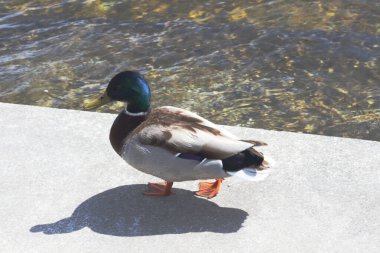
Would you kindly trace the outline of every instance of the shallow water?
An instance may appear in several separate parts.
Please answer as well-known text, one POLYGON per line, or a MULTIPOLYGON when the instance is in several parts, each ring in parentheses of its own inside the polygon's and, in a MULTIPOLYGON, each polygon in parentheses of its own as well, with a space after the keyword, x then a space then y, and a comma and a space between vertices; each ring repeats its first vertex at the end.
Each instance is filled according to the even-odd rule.
MULTIPOLYGON (((380 4, 379 0, 357 1, 341 0, 319 1, 206 1, 104 1, 96 0, 78 1, 37 0, 33 1, 0 1, 0 101, 63 108, 79 109, 83 100, 96 94, 105 87, 110 78, 119 71, 129 69, 140 70, 152 86, 154 106, 171 105, 189 109, 217 123, 280 130, 293 131, 376 140, 380 141, 380 4)), ((107 112, 118 112, 122 105, 117 103, 97 110, 107 112)))

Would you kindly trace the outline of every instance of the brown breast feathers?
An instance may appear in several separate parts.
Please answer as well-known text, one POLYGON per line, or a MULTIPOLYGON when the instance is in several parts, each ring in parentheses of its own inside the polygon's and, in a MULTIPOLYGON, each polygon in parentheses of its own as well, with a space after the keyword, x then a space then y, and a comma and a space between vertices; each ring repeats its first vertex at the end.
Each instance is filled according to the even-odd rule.
POLYGON ((138 126, 143 122, 145 121, 147 116, 145 115, 130 115, 128 114, 124 111, 122 111, 117 117, 112 125, 109 138, 112 146, 116 152, 120 155, 121 155, 121 151, 123 143, 126 137, 138 126))

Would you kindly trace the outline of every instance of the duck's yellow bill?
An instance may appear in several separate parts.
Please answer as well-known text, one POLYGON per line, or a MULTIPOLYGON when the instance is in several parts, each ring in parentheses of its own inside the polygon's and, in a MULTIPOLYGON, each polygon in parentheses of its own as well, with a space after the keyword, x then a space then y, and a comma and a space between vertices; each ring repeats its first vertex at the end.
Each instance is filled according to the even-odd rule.
POLYGON ((99 107, 112 101, 110 97, 104 91, 104 93, 97 97, 92 99, 86 99, 82 105, 82 108, 85 109, 94 109, 99 107))

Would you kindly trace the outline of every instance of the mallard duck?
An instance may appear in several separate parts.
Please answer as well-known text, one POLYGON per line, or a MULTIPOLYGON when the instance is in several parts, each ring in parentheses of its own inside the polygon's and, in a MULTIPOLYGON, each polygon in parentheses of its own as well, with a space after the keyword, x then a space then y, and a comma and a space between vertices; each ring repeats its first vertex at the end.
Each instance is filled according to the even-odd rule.
POLYGON ((215 179, 215 182, 199 182, 199 189, 195 194, 202 197, 211 198, 217 195, 225 177, 235 176, 250 180, 260 179, 266 176, 269 164, 262 154, 255 149, 256 146, 267 145, 263 142, 254 140, 240 140, 234 135, 217 125, 189 111, 171 106, 160 107, 155 109, 151 109, 151 90, 146 80, 138 72, 130 71, 124 71, 113 77, 104 92, 96 98, 85 102, 84 109, 93 109, 112 101, 121 101, 127 103, 127 107, 117 116, 111 128, 109 138, 113 149, 129 164, 136 169, 164 180, 164 183, 148 183, 148 190, 143 194, 151 196, 170 196, 173 183, 182 181, 215 179))

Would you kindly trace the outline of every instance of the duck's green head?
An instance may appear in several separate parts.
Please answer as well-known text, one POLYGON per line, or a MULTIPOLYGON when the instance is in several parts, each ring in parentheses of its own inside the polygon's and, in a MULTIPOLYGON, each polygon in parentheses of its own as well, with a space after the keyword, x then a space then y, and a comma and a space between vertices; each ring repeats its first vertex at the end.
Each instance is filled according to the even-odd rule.
POLYGON ((97 97, 97 98, 87 101, 82 105, 86 109, 91 109, 99 107, 109 102, 114 101, 121 101, 127 103, 127 110, 134 113, 141 112, 145 112, 149 110, 150 106, 150 102, 151 94, 149 86, 142 76, 138 72, 130 71, 125 71, 119 73, 111 79, 104 93, 97 97))

